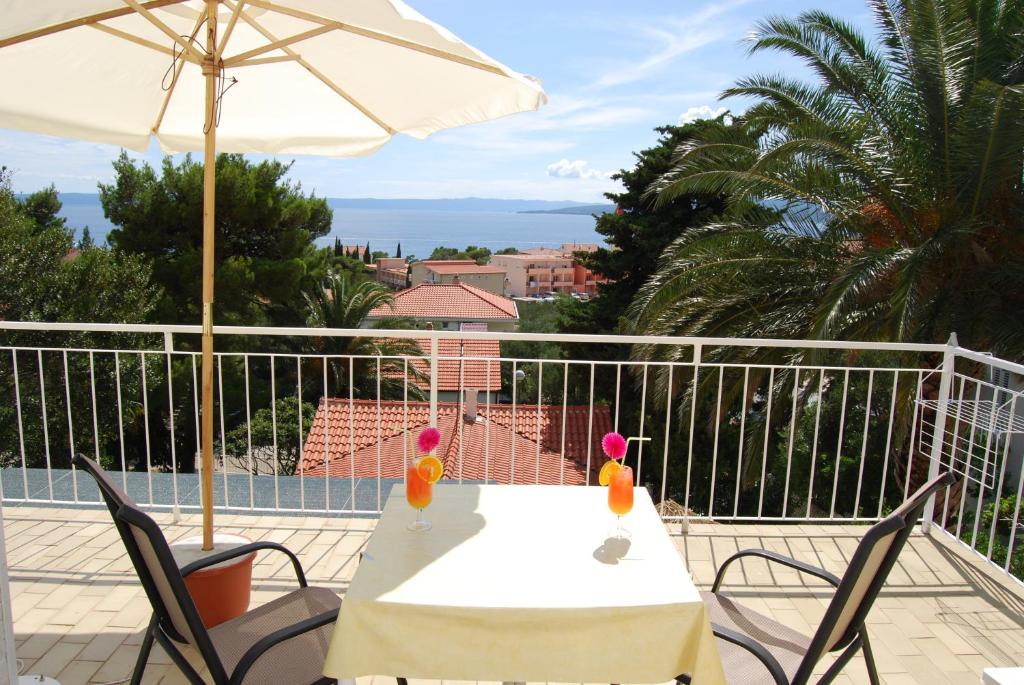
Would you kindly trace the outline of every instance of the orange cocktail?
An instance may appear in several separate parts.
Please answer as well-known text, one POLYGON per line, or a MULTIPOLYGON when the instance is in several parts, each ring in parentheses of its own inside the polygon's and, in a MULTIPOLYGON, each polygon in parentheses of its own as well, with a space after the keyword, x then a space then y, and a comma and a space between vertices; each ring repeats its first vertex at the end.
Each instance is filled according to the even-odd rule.
POLYGON ((431 503, 433 483, 422 477, 417 464, 413 463, 406 471, 406 498, 410 506, 417 510, 416 519, 408 525, 408 529, 414 531, 424 531, 431 529, 431 524, 422 518, 423 509, 431 503))
POLYGON ((628 537, 628 532, 623 529, 621 523, 621 517, 630 512, 633 507, 633 473, 631 468, 627 466, 616 471, 611 475, 608 492, 608 507, 618 518, 617 527, 613 537, 628 537))
POLYGON ((421 477, 417 465, 414 464, 407 469, 406 477, 407 481, 406 486, 406 494, 407 500, 410 506, 416 509, 422 509, 428 506, 432 500, 432 483, 421 477))

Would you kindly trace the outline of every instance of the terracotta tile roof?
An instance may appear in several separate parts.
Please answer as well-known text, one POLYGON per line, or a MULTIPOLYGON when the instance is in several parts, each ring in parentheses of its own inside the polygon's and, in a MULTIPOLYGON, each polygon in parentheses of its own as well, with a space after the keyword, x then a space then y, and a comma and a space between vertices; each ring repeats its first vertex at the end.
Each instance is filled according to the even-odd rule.
POLYGON ((424 283, 396 293, 393 308, 385 306, 376 308, 370 311, 367 318, 392 317, 406 317, 422 319, 486 320, 518 320, 518 312, 514 301, 464 283, 452 284, 432 284, 424 283))
MULTIPOLYGON (((479 358, 497 359, 501 356, 500 349, 500 342, 496 340, 469 340, 447 338, 439 340, 438 352, 440 359, 438 363, 438 391, 459 391, 463 388, 475 388, 479 390, 497 392, 501 391, 501 370, 499 361, 489 362, 479 358), (490 366, 490 376, 488 380, 488 366, 490 366)), ((411 363, 429 376, 429 364, 427 360, 416 360, 411 363)), ((430 350, 430 339, 416 340, 425 354, 429 356, 430 350)), ((429 382, 420 385, 422 389, 429 390, 429 382)))
POLYGON ((572 255, 567 256, 559 250, 550 250, 547 248, 531 248, 529 251, 516 254, 497 255, 504 260, 507 259, 516 260, 522 262, 545 263, 553 262, 564 263, 571 263, 573 259, 572 255))
MULTIPOLYGON (((591 478, 587 477, 587 439, 591 408, 584 406, 568 406, 565 412, 565 458, 562 457, 562 406, 517 406, 514 431, 511 405, 479 404, 479 419, 473 423, 463 420, 459 403, 447 402, 438 404, 438 425, 443 439, 435 452, 445 465, 444 479, 486 480, 501 483, 581 484, 596 482, 596 474, 604 460, 600 445, 601 437, 613 428, 608 406, 594 406, 590 450, 591 478)), ((356 400, 350 405, 346 398, 323 398, 305 443, 300 469, 304 476, 323 476, 328 469, 331 477, 384 478, 403 478, 408 448, 406 434, 402 427, 407 419, 410 433, 415 434, 429 422, 429 404, 424 402, 409 402, 406 409, 401 402, 356 400)))
MULTIPOLYGON (((439 339, 438 391, 459 391, 463 388, 474 388, 485 392, 489 389, 492 393, 501 391, 501 371, 500 364, 497 360, 500 356, 500 340, 468 340, 449 338, 439 339), (490 363, 481 358, 495 359, 490 363), (488 366, 490 366, 490 375, 488 378, 488 366)), ((429 391, 429 368, 430 340, 426 338, 415 340, 427 358, 410 359, 410 366, 418 369, 426 376, 427 380, 415 383, 424 391, 429 391)), ((403 374, 399 371, 387 375, 394 378, 401 378, 403 374)))
POLYGON ((433 272, 440 275, 479 274, 504 274, 505 270, 492 265, 479 265, 474 262, 470 264, 429 264, 428 269, 433 272))
POLYGON ((561 246, 562 251, 569 254, 576 252, 593 252, 599 250, 599 245, 592 243, 563 243, 561 246))

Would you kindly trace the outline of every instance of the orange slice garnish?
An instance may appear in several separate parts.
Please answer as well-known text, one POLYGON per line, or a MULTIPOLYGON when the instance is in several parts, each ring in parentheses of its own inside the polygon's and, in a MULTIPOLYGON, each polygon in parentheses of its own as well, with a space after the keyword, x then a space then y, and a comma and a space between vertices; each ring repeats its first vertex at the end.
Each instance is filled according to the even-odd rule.
POLYGON ((417 460, 416 464, 418 473, 423 479, 432 484, 438 482, 443 474, 443 465, 437 457, 432 455, 428 455, 417 460))
POLYGON ((617 461, 609 461, 604 464, 599 473, 599 481, 600 485, 605 486, 609 485, 610 482, 613 475, 623 469, 621 464, 617 461))

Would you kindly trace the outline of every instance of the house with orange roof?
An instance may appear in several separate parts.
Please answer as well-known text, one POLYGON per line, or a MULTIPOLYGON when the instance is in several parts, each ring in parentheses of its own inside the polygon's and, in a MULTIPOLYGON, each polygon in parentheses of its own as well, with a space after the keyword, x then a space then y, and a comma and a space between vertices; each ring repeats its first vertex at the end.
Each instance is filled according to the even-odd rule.
POLYGON ((410 265, 411 285, 414 286, 423 283, 435 283, 448 284, 461 282, 469 284, 497 295, 504 295, 506 275, 505 270, 491 264, 481 265, 472 260, 425 260, 414 262, 410 265))
MULTIPOLYGON (((435 453, 444 465, 443 479, 479 481, 506 484, 596 484, 596 474, 603 462, 601 437, 613 428, 608 406, 583 406, 519 405, 478 403, 473 395, 464 402, 439 402, 437 426, 443 438, 435 453)), ((322 398, 306 440, 297 475, 362 479, 403 479, 406 464, 412 455, 409 437, 429 425, 429 403, 322 398)))
POLYGON ((485 324, 488 330, 503 331, 514 330, 519 320, 518 310, 515 301, 465 283, 437 284, 424 283, 395 293, 393 305, 377 307, 371 310, 364 321, 363 326, 369 328, 381 320, 395 317, 411 319, 422 324, 430 323, 435 330, 461 330, 465 324, 485 324))
POLYGON ((389 257, 387 258, 378 258, 374 263, 376 280, 394 289, 401 289, 407 287, 409 266, 405 259, 400 257, 395 258, 389 257))

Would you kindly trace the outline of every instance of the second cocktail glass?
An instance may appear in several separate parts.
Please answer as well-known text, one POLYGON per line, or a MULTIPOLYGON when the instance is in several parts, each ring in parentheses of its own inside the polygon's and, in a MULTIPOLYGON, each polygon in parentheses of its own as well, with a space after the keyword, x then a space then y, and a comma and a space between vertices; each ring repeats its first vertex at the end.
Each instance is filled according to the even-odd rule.
POLYGON ((631 467, 626 466, 612 473, 608 488, 608 507, 617 517, 616 527, 610 536, 619 539, 628 538, 632 536, 622 525, 622 517, 630 512, 633 507, 633 472, 631 467))
POLYGON ((440 442, 440 433, 435 427, 428 427, 421 432, 416 442, 416 448, 426 455, 415 458, 415 451, 412 447, 412 435, 409 435, 410 451, 414 456, 406 471, 406 496, 408 504, 417 510, 416 519, 407 526, 410 531, 423 531, 430 530, 431 524, 423 518, 423 509, 431 504, 434 485, 443 475, 443 464, 431 453, 440 442))

